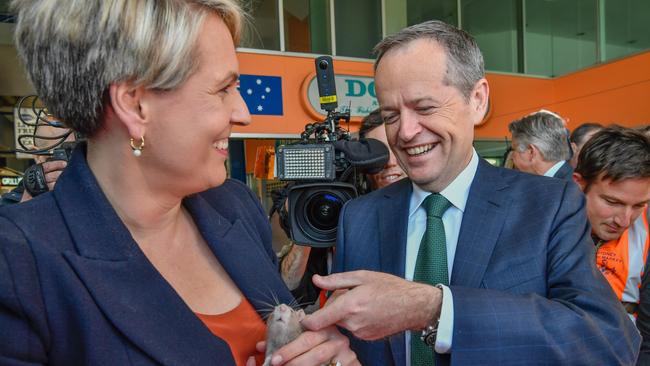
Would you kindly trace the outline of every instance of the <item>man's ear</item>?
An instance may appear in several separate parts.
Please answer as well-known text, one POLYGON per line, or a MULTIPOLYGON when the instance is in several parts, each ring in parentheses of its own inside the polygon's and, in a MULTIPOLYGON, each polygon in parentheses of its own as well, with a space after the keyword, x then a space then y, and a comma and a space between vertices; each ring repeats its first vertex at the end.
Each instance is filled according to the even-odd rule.
POLYGON ((109 88, 110 100, 110 105, 115 115, 118 119, 127 129, 131 137, 138 138, 144 136, 147 128, 147 120, 146 111, 142 106, 142 100, 145 92, 145 88, 141 86, 135 86, 129 81, 122 81, 111 84, 109 88))
POLYGON ((574 172, 572 175, 572 177, 574 181, 579 187, 583 193, 584 193, 587 186, 587 183, 580 173, 574 172))
POLYGON ((472 109, 473 119, 473 124, 476 125, 480 124, 483 120, 487 112, 489 95, 489 86, 487 81, 484 77, 478 81, 474 87, 470 96, 470 105, 472 109))
POLYGON ((543 156, 539 150, 534 144, 530 144, 527 148, 531 152, 529 153, 530 157, 530 161, 536 160, 537 161, 542 161, 544 160, 543 156))

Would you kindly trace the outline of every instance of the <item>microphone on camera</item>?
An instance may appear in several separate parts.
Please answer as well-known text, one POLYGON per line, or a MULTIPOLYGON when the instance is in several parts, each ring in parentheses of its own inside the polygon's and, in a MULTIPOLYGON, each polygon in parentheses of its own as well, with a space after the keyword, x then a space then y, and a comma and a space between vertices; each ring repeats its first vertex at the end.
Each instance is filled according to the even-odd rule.
POLYGON ((352 166, 359 168, 366 173, 373 174, 377 173, 383 169, 389 159, 389 151, 384 143, 375 139, 370 138, 366 139, 361 139, 357 141, 339 140, 333 143, 336 150, 344 153, 346 158, 352 166))

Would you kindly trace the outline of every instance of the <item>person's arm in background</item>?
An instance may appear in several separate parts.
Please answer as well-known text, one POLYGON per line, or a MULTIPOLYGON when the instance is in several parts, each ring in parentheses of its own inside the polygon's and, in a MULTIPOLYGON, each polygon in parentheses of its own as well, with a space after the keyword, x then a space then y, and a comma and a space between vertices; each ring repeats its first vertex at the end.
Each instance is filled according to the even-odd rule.
POLYGON ((295 290, 300 284, 306 270, 310 252, 312 247, 297 245, 292 242, 282 249, 288 252, 280 254, 280 269, 282 277, 285 283, 290 290, 295 290))
MULTIPOLYGON (((63 160, 53 160, 51 161, 47 161, 40 163, 42 167, 45 179, 45 183, 47 184, 48 191, 52 191, 59 177, 67 165, 67 161, 63 160)), ((25 190, 20 201, 20 203, 25 202, 33 198, 32 194, 26 189, 25 190)))

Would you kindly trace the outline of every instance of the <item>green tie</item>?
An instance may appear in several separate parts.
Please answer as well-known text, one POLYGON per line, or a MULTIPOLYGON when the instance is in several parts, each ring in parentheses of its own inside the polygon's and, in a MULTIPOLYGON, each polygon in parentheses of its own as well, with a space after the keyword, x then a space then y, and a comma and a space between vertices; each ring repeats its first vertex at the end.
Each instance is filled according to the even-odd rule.
MULTIPOLYGON (((420 245, 416 262, 413 281, 434 285, 439 284, 449 285, 445 231, 442 219, 444 212, 452 205, 449 201, 438 193, 433 193, 428 196, 423 203, 423 207, 427 210, 427 226, 420 245)), ((411 366, 430 366, 434 364, 433 350, 425 345, 421 340, 419 332, 411 332, 411 366)))

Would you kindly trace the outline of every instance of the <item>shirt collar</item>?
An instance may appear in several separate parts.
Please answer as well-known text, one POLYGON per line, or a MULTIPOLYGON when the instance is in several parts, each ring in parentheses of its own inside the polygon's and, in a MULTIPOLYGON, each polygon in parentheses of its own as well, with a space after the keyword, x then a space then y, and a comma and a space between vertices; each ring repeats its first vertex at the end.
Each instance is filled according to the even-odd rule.
POLYGON ((548 171, 544 173, 544 176, 550 177, 554 177, 554 176, 556 173, 562 166, 565 162, 566 161, 562 160, 553 165, 548 171))
MULTIPOLYGON (((475 150, 473 148, 472 157, 469 163, 461 173, 445 188, 439 193, 448 200, 451 204, 462 212, 464 211, 469 194, 471 184, 475 176, 478 166, 479 158, 475 150)), ((431 192, 424 190, 414 183, 412 183, 413 187, 409 209, 409 218, 415 213, 422 203, 431 192)))

